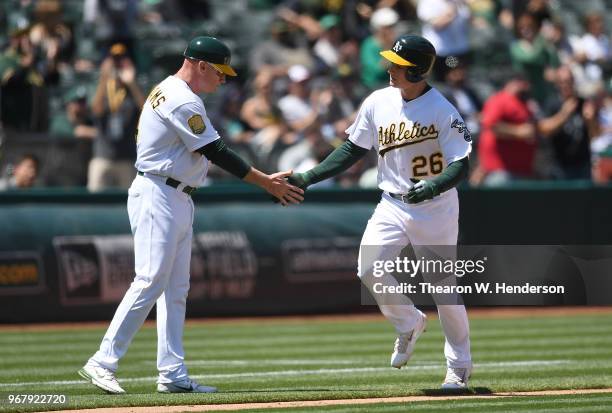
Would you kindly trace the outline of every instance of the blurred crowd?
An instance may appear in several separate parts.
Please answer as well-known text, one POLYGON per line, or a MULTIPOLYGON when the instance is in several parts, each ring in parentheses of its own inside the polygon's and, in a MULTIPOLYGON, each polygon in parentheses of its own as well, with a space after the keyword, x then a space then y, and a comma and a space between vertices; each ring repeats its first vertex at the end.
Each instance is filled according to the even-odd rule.
MULTIPOLYGON (((612 0, 233 0, 4 0, 0 5, 0 46, 0 142, 33 135, 59 141, 92 142, 85 183, 91 192, 113 187, 126 188, 134 177, 135 133, 140 109, 151 86, 179 69, 186 40, 196 35, 215 35, 228 43, 233 50, 232 65, 238 69, 239 77, 228 81, 215 95, 204 97, 212 124, 235 150, 263 171, 310 169, 343 141, 362 99, 373 90, 388 85, 388 75, 380 51, 390 48, 398 34, 420 33, 433 43, 438 53, 430 81, 459 109, 474 137, 470 185, 500 186, 516 180, 592 180, 598 183, 610 182, 612 175, 612 0)), ((11 165, 2 172, 0 189, 47 183, 44 176, 35 177, 53 154, 34 155, 29 152, 2 162, 11 165)), ((377 153, 373 153, 334 180, 322 182, 318 186, 375 187, 377 153)), ((221 169, 211 168, 209 183, 219 182, 228 177, 221 169)))

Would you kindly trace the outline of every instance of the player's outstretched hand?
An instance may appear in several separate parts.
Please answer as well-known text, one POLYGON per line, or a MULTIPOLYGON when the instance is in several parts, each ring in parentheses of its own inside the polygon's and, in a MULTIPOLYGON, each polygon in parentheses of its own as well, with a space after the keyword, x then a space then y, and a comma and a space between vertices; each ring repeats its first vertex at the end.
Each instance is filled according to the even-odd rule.
POLYGON ((304 190, 291 184, 287 178, 291 176, 293 172, 291 169, 287 171, 279 172, 274 174, 268 175, 268 181, 265 187, 266 190, 277 199, 283 206, 287 206, 289 204, 298 204, 304 200, 303 193, 304 195, 304 190))
POLYGON ((411 204, 416 204, 428 200, 432 199, 436 194, 436 190, 435 186, 432 182, 425 180, 420 180, 408 191, 407 195, 408 203, 411 204))
POLYGON ((301 189, 305 192, 308 186, 308 184, 305 177, 305 174, 301 173, 293 173, 293 174, 287 177, 287 181, 292 185, 293 185, 301 189))
MULTIPOLYGON (((293 173, 293 174, 287 177, 286 178, 287 182, 290 184, 303 190, 302 194, 305 194, 308 184, 304 176, 306 174, 298 173, 293 173)), ((279 199, 273 196, 271 197, 274 203, 280 203, 279 199)), ((303 197, 302 200, 303 202, 303 197)))

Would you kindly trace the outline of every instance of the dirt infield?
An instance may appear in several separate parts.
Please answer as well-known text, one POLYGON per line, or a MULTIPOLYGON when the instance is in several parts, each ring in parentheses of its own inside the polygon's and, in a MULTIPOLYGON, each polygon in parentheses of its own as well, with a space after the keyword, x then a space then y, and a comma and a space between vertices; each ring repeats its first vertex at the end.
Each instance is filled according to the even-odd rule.
MULTIPOLYGON (((566 315, 612 314, 612 306, 581 307, 575 306, 569 307, 490 307, 468 308, 468 314, 470 318, 511 318, 525 316, 531 316, 552 317, 566 315)), ((186 321, 186 325, 227 324, 237 323, 235 324, 266 321, 297 323, 308 321, 322 321, 327 322, 344 321, 367 321, 384 320, 383 316, 377 312, 358 314, 307 315, 293 316, 275 316, 218 318, 190 319, 186 321)), ((108 327, 109 321, 66 323, 0 324, 0 331, 39 331, 96 329, 108 327)), ((154 327, 155 320, 147 320, 144 325, 154 327)), ((437 317, 437 312, 427 312, 433 318, 437 317)))
POLYGON ((191 412, 236 411, 252 409, 289 408, 346 405, 357 405, 391 403, 403 403, 467 399, 481 399, 502 398, 526 396, 543 396, 612 393, 612 388, 599 389, 559 390, 527 392, 503 392, 484 395, 413 396, 380 398, 350 399, 302 401, 256 403, 213 405, 191 405, 135 407, 126 407, 55 411, 55 413, 168 413, 191 412))

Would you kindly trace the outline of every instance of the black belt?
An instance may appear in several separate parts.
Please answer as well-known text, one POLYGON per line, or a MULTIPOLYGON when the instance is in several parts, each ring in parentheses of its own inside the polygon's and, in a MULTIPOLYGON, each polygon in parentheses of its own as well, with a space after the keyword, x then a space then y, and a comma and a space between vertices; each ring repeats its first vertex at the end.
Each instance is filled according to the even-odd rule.
MULTIPOLYGON (((170 186, 176 189, 182 184, 181 182, 170 177, 167 177, 165 183, 170 186)), ((191 196, 196 190, 197 188, 186 185, 185 185, 181 191, 191 196)), ((143 176, 145 175, 145 173, 140 171, 136 171, 138 175, 143 176)), ((162 176, 159 177, 163 178, 162 176)))

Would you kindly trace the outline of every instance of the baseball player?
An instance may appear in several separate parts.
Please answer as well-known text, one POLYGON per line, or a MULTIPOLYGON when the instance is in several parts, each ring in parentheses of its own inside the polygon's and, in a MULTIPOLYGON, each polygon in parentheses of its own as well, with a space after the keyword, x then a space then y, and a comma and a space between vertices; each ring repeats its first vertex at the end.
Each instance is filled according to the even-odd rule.
MULTIPOLYGON (((455 255, 458 232, 458 196, 455 186, 466 177, 469 169, 468 156, 471 150, 471 136, 457 110, 435 89, 426 83, 426 77, 430 72, 437 53, 430 42, 419 36, 405 35, 398 38, 391 49, 380 53, 389 63, 390 86, 373 92, 364 101, 353 124, 347 130, 348 140, 328 156, 323 162, 307 172, 294 174, 288 180, 295 185, 305 189, 310 185, 333 176, 345 170, 361 158, 373 147, 378 153, 378 186, 383 191, 382 198, 367 225, 361 242, 358 275, 364 284, 372 290, 372 264, 374 260, 394 259, 406 245, 412 245, 417 257, 425 246, 449 246, 455 255)), ((446 389, 461 389, 467 386, 472 367, 467 314, 464 305, 437 305, 439 316, 446 339, 445 352, 447 363, 447 374, 442 387, 446 389)), ((426 327, 426 316, 409 301, 395 303, 386 301, 380 294, 374 294, 381 311, 394 326, 398 334, 391 360, 391 367, 400 368, 410 359, 417 340, 426 327)), ((391 274, 383 279, 385 284, 398 284, 391 274)))
POLYGON ((205 181, 209 160, 247 182, 260 186, 274 196, 284 205, 301 202, 303 191, 285 182, 291 171, 267 175, 252 167, 225 145, 207 116, 203 102, 197 94, 214 92, 227 76, 237 76, 230 64, 230 49, 216 38, 200 36, 191 40, 185 50, 183 64, 177 73, 166 78, 152 90, 143 107, 139 122, 137 137, 137 174, 128 192, 128 212, 134 240, 135 258, 135 278, 119 306, 98 350, 79 371, 79 375, 107 393, 125 393, 114 376, 119 361, 155 303, 157 310, 158 351, 157 362, 159 373, 157 391, 164 393, 202 393, 215 392, 216 388, 202 385, 190 379, 185 365, 182 338, 189 281, 194 205, 190 194, 205 181))

